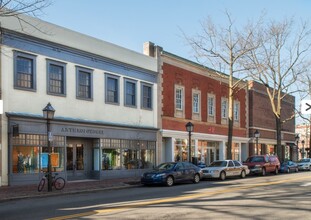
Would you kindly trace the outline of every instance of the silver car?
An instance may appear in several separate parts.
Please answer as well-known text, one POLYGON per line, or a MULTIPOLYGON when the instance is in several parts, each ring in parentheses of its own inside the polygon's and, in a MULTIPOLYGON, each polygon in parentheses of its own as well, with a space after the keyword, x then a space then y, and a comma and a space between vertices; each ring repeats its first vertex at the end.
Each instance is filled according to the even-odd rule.
POLYGON ((306 159, 302 159, 297 162, 298 166, 298 169, 301 170, 307 170, 311 171, 311 158, 304 158, 306 159))
POLYGON ((219 178, 220 180, 224 180, 227 178, 225 177, 239 176, 243 178, 250 173, 250 171, 247 166, 236 160, 219 160, 213 162, 208 166, 207 167, 202 169, 203 173, 203 178, 219 178))

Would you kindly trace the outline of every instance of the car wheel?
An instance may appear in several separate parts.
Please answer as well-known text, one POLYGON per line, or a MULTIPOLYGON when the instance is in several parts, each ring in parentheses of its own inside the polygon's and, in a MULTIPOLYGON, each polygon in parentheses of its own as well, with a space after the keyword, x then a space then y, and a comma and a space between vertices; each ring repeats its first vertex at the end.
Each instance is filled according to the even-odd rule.
POLYGON ((166 180, 166 185, 170 187, 171 186, 173 186, 174 182, 174 180, 172 176, 168 176, 166 180))
POLYGON ((223 170, 220 174, 220 180, 224 181, 226 178, 226 174, 223 170))
POLYGON ((195 174, 194 176, 193 183, 199 183, 200 179, 200 178, 199 174, 195 174))
POLYGON ((266 174, 266 169, 264 167, 262 170, 262 176, 265 176, 266 174))
POLYGON ((296 172, 298 172, 298 168, 296 166, 295 171, 296 172))
POLYGON ((277 166, 275 169, 275 173, 274 171, 275 175, 278 175, 279 172, 279 168, 277 166))
POLYGON ((243 178, 245 178, 246 174, 245 170, 242 170, 240 177, 243 178))

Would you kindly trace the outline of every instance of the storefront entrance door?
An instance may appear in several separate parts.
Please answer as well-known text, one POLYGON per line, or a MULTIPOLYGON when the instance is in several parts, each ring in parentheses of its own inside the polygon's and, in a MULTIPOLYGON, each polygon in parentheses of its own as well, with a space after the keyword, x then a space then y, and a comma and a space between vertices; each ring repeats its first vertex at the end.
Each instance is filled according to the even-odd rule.
POLYGON ((88 178, 88 162, 86 157, 87 153, 87 143, 85 143, 85 141, 77 139, 69 139, 67 142, 66 152, 67 156, 67 179, 69 180, 73 180, 84 179, 88 178))
POLYGON ((207 147, 206 162, 207 166, 208 165, 214 161, 216 157, 216 149, 213 147, 207 147))

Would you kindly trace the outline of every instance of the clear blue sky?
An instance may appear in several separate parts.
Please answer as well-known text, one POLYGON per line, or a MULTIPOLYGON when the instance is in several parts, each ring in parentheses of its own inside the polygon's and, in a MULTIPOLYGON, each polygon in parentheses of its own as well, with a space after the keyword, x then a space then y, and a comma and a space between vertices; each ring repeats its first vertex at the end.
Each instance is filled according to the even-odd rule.
POLYGON ((191 50, 187 45, 181 33, 180 29, 184 31, 187 35, 191 36, 200 31, 200 22, 210 16, 217 23, 221 24, 224 17, 223 11, 227 10, 231 13, 233 18, 239 23, 243 23, 248 19, 256 19, 264 9, 267 14, 267 20, 272 19, 280 19, 293 16, 298 19, 311 20, 311 0, 152 0, 59 0, 53 0, 53 4, 48 8, 44 10, 44 14, 39 16, 41 19, 121 46, 142 53, 143 43, 147 41, 152 41, 157 45, 162 46, 164 50, 185 58, 191 59, 191 50))

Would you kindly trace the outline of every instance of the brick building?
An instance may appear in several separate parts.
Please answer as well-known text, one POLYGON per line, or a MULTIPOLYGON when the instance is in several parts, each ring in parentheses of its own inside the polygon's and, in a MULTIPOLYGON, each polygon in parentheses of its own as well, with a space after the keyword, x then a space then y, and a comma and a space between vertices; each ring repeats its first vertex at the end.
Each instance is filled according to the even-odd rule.
MULTIPOLYGON (((159 115, 162 119, 159 125, 161 129, 162 146, 159 150, 159 157, 161 162, 181 160, 188 160, 189 155, 188 142, 188 133, 185 126, 190 121, 194 126, 194 130, 191 137, 191 156, 207 164, 219 159, 226 159, 226 145, 228 138, 228 88, 227 79, 221 77, 213 70, 165 51, 160 47, 154 46, 153 43, 147 42, 144 46, 144 53, 148 55, 157 57, 160 71, 160 82, 162 95, 159 99, 159 115)), ((243 88, 238 93, 234 99, 234 119, 233 144, 232 151, 233 159, 244 160, 248 155, 248 137, 247 118, 248 112, 247 91, 247 87, 243 88)))
MULTIPOLYGON (((250 81, 249 84, 249 138, 250 136, 249 153, 250 155, 257 154, 276 154, 276 122, 275 117, 273 113, 269 98, 266 92, 266 88, 264 85, 254 81, 250 81), (257 129, 261 136, 258 139, 258 151, 257 153, 256 140, 254 134, 257 129)), ((282 103, 281 121, 285 121, 282 125, 281 131, 282 143, 282 155, 278 157, 288 159, 297 160, 298 157, 297 152, 297 147, 295 144, 295 118, 290 119, 294 113, 295 107, 295 96, 287 95, 282 103)))

